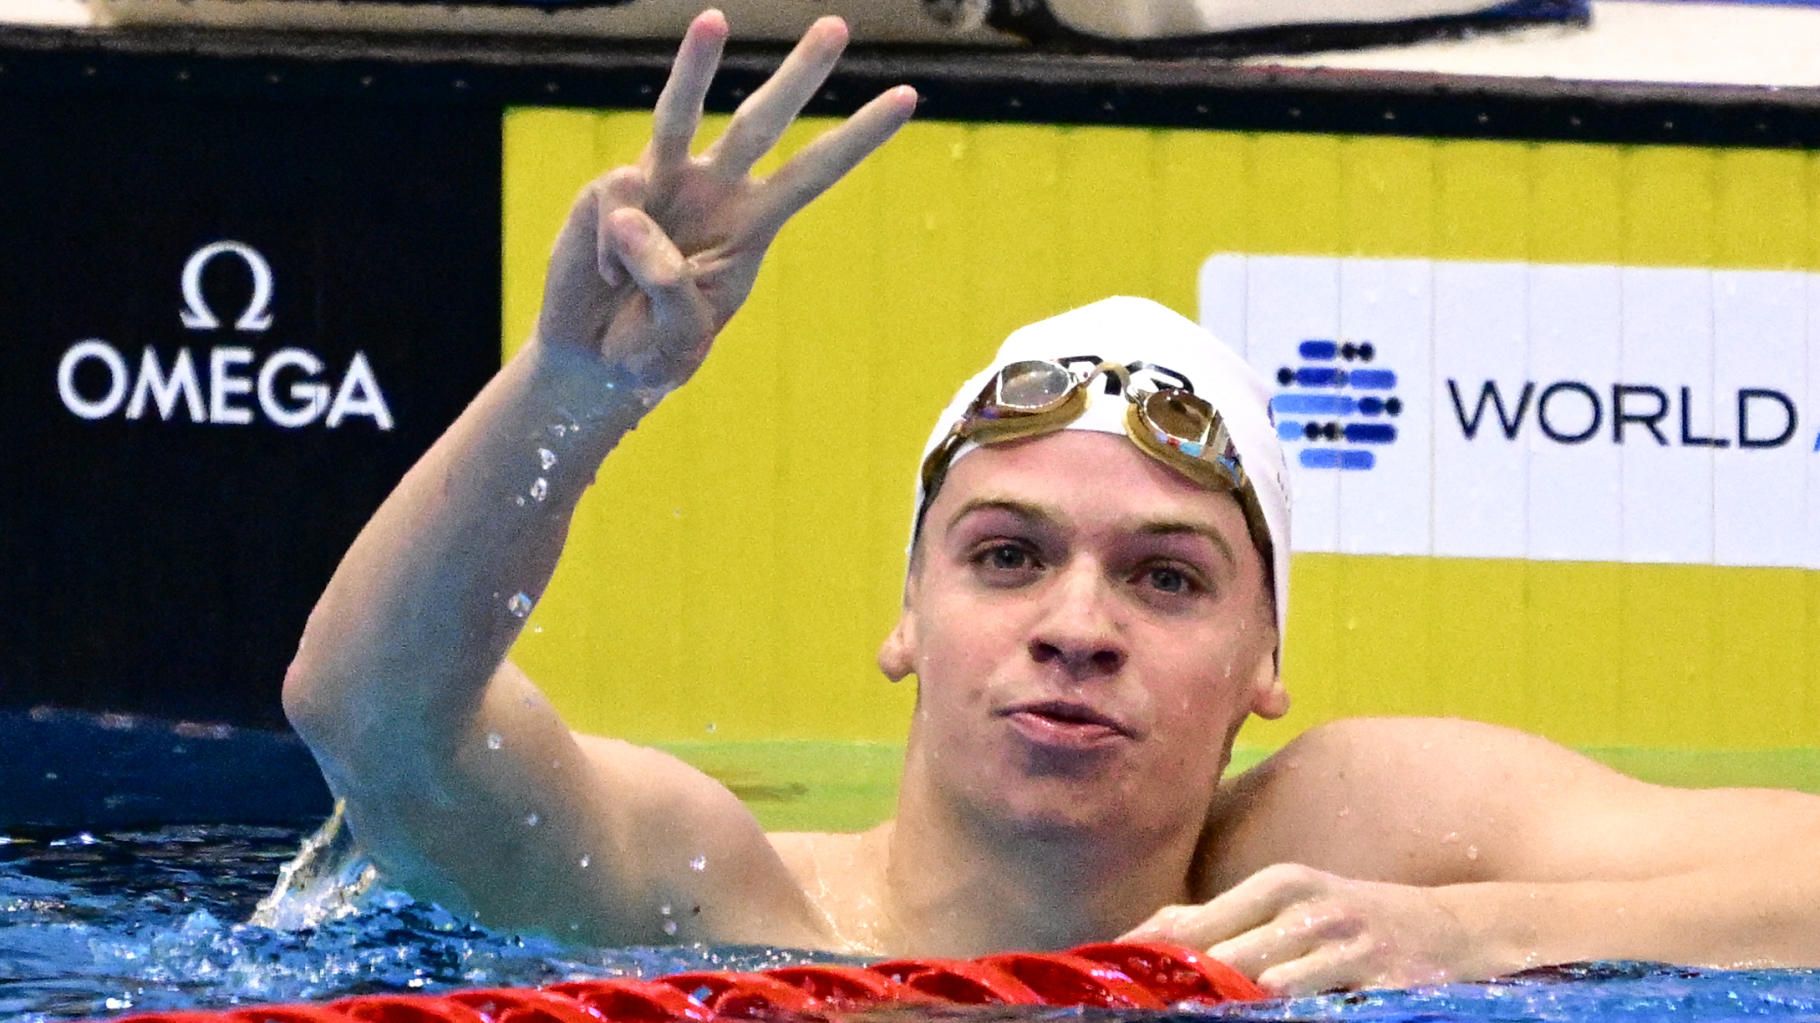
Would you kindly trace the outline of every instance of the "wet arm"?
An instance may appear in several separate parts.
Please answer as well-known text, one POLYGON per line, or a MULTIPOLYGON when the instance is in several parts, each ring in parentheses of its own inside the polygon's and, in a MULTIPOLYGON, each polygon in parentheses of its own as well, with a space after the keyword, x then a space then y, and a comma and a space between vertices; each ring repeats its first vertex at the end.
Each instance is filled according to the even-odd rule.
POLYGON ((1439 893, 1488 961, 1484 974, 1503 973, 1537 964, 1607 959, 1633 959, 1695 965, 1820 966, 1820 798, 1800 793, 1768 790, 1682 790, 1644 784, 1590 764, 1584 790, 1515 822, 1515 846, 1498 869, 1510 879, 1452 885, 1439 893))

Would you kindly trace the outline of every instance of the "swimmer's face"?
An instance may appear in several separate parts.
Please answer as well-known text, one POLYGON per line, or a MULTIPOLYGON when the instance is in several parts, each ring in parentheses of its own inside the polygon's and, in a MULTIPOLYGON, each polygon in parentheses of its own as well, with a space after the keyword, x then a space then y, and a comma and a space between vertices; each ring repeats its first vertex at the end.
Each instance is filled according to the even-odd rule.
POLYGON ((918 675, 919 690, 905 782, 957 797, 962 805, 1040 832, 1110 826, 1197 835, 1239 726, 1249 714, 1280 717, 1288 703, 1276 671, 1274 611, 1263 558, 1249 540, 1243 513, 1233 496, 1200 488, 1142 453, 1123 437, 1087 431, 1065 431, 979 449, 956 464, 926 515, 900 621, 881 649, 880 666, 891 678, 918 675))

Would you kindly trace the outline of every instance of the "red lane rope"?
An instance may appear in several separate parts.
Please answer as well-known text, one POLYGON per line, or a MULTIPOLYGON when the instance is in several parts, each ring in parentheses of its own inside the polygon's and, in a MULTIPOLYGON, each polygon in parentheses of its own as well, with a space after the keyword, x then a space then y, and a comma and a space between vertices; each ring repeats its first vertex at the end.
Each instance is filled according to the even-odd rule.
POLYGON ((1236 970, 1193 950, 1159 943, 1108 943, 1088 944, 1062 953, 1007 952, 971 960, 897 958, 863 967, 825 964, 786 966, 758 972, 694 971, 648 980, 621 978, 571 981, 540 988, 487 988, 432 995, 370 995, 345 998, 322 1005, 287 1004, 208 1011, 189 1010, 141 1013, 116 1018, 111 1023, 729 1023, 847 1012, 889 1005, 1022 1005, 1156 1010, 1183 1003, 1210 1004, 1264 999, 1267 994, 1236 970))

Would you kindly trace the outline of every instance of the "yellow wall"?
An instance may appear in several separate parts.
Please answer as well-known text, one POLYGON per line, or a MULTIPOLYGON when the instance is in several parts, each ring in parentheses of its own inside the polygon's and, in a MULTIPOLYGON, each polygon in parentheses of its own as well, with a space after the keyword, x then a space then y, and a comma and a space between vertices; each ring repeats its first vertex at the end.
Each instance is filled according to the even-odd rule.
MULTIPOLYGON (((1111 293, 1146 294, 1194 317, 1197 267, 1214 252, 1820 270, 1820 162, 1810 153, 918 122, 784 232, 750 301, 695 381, 667 401, 610 460, 583 506, 562 569, 515 653, 578 726, 650 741, 719 737, 901 740, 912 693, 881 680, 871 659, 897 605, 912 472, 935 411, 1014 326, 1111 293)), ((1820 743, 1820 571, 1300 554, 1294 562, 1288 676, 1297 704, 1288 721, 1249 729, 1241 742, 1269 746, 1322 719, 1369 712, 1462 714, 1517 725, 1578 745, 1762 750, 1820 743)), ((595 173, 636 156, 649 120, 643 114, 521 109, 505 119, 505 341, 508 352, 531 331, 547 251, 573 193, 595 173)), ((795 127, 784 148, 799 145, 828 122, 795 127)))

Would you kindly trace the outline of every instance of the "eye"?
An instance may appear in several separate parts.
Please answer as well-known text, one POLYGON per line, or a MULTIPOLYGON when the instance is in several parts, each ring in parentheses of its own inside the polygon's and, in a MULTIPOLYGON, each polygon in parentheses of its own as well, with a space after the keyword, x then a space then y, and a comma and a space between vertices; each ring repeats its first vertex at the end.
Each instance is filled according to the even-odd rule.
POLYGON ((1157 593, 1174 596, 1189 596, 1203 591, 1207 588, 1190 572, 1180 567, 1171 565, 1152 565, 1143 569, 1140 574, 1141 583, 1157 593))
POLYGON ((1041 567, 1036 554, 1026 545, 1009 541, 997 541, 981 548, 972 556, 972 562, 989 575, 1014 578, 1031 574, 1041 567))

